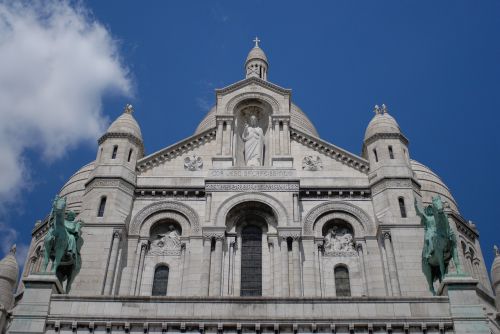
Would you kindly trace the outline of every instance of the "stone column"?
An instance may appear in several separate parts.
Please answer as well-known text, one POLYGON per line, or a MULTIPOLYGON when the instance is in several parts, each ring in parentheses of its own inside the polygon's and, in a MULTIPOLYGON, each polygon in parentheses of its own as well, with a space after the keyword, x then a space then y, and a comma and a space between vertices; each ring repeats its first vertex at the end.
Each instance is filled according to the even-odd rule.
POLYGON ((148 248, 148 244, 146 241, 142 241, 140 245, 140 252, 139 263, 137 269, 137 276, 135 284, 135 288, 134 295, 139 295, 142 281, 142 277, 144 268, 144 264, 145 256, 148 248))
POLYGON ((362 277, 364 290, 364 294, 367 296, 369 295, 368 282, 366 272, 364 254, 363 246, 361 244, 357 244, 357 251, 360 264, 361 275, 362 277))
POLYGON ((228 120, 226 124, 227 124, 226 131, 226 141, 227 141, 225 145, 225 154, 227 155, 231 155, 232 133, 232 121, 230 120, 228 120))
POLYGON ((210 281, 211 255, 211 245, 212 241, 210 237, 203 237, 203 257, 201 277, 200 286, 201 291, 200 292, 200 296, 208 296, 209 293, 210 281))
POLYGON ((107 271, 105 284, 103 294, 106 295, 111 295, 112 291, 117 261, 119 245, 121 237, 121 233, 118 231, 114 231, 112 237, 110 253, 107 271))
MULTIPOLYGON (((205 213, 205 221, 208 222, 210 221, 212 200, 212 193, 206 193, 205 213)), ((216 223, 214 220, 213 225, 217 224, 216 223)))
POLYGON ((229 243, 228 265, 229 268, 228 273, 228 295, 234 295, 234 275, 235 265, 236 237, 232 237, 232 239, 229 243))
POLYGON ((294 222, 299 222, 300 220, 299 201, 299 194, 297 193, 293 193, 293 218, 294 222))
POLYGON ((214 264, 213 278, 211 276, 210 295, 213 296, 221 296, 221 288, 222 266, 222 246, 224 239, 224 235, 216 235, 215 238, 214 264))
POLYGON ((474 276, 474 272, 472 266, 471 252, 467 251, 465 253, 465 267, 467 271, 470 275, 470 276, 474 276))
POLYGON ((389 232, 385 232, 383 236, 384 238, 384 243, 386 251, 387 260, 389 273, 392 289, 392 296, 400 296, 401 293, 400 290, 399 282, 397 274, 397 270, 391 238, 391 234, 389 232))
POLYGON ((281 133, 279 125, 279 121, 275 120, 274 123, 275 149, 275 155, 281 155, 280 144, 280 139, 281 133))
POLYGON ((300 256, 300 236, 292 236, 292 251, 293 273, 293 295, 297 297, 302 295, 301 283, 301 279, 300 256))
POLYGON ((280 271, 280 265, 281 267, 279 252, 279 246, 277 237, 274 235, 269 237, 270 256, 271 258, 270 272, 272 276, 273 296, 281 296, 280 271))
POLYGON ((319 285, 319 294, 322 298, 325 294, 324 289, 324 280, 323 267, 322 260, 323 250, 323 246, 322 242, 318 242, 316 245, 317 251, 317 264, 318 262, 317 269, 318 270, 317 274, 319 282, 318 287, 319 285))
POLYGON ((217 120, 217 131, 216 135, 217 143, 217 155, 222 155, 223 137, 223 122, 219 120, 217 120))
POLYGON ((290 153, 290 145, 289 147, 290 140, 288 124, 288 121, 286 120, 287 121, 283 121, 283 149, 282 151, 284 155, 289 155, 290 153))
POLYGON ((284 236, 280 236, 280 248, 281 258, 282 290, 282 297, 286 297, 290 295, 289 282, 289 266, 288 251, 288 247, 287 238, 284 236))

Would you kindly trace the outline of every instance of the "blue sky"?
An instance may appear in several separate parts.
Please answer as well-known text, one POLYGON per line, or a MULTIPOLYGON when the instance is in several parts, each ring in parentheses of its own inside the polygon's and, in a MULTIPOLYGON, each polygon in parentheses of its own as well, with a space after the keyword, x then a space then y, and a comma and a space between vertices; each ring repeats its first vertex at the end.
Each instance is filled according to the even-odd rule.
MULTIPOLYGON (((497 190, 500 186, 497 169, 500 164, 498 128, 500 107, 500 1, 326 1, 308 2, 257 1, 84 1, 78 5, 78 12, 89 25, 98 24, 113 41, 104 41, 114 46, 109 53, 116 69, 98 92, 89 93, 96 124, 88 124, 88 135, 82 134, 69 146, 51 145, 49 151, 31 142, 16 151, 29 181, 14 186, 4 194, 0 220, 5 229, 14 228, 17 244, 28 244, 35 220, 43 218, 49 211, 51 200, 70 176, 81 166, 94 159, 100 131, 121 113, 125 103, 130 102, 135 106, 135 116, 141 126, 147 154, 153 152, 191 135, 214 101, 214 90, 244 78, 243 64, 254 37, 258 36, 270 62, 269 80, 292 91, 293 101, 301 107, 315 125, 322 138, 356 154, 360 154, 364 131, 373 114, 373 105, 385 103, 410 141, 411 157, 431 167, 449 186, 465 218, 474 221, 479 228, 484 255, 489 268, 493 257, 492 245, 500 240, 498 232, 499 210, 497 190)), ((4 105, 0 110, 0 121, 8 122, 14 115, 4 105)), ((36 111, 40 117, 50 117, 52 107, 36 111)), ((92 81, 93 77, 81 80, 78 73, 71 77, 78 82, 92 81)), ((66 109, 79 114, 81 106, 66 109)), ((55 92, 64 98, 67 92, 62 89, 55 92)), ((101 40, 97 37, 88 39, 89 43, 101 40)), ((0 39, 0 58, 4 50, 0 39)))

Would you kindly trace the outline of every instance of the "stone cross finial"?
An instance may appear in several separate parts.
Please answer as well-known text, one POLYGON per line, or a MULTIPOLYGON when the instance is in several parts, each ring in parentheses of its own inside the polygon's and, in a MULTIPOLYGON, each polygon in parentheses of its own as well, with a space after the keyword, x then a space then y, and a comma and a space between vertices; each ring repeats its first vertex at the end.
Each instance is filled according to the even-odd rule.
POLYGON ((495 257, 497 256, 500 256, 500 251, 497 245, 495 245, 494 244, 493 249, 494 247, 495 257))
POLYGON ((374 106, 374 111, 376 115, 382 115, 386 113, 387 113, 387 106, 384 104, 383 103, 381 107, 380 107, 377 105, 374 106))
POLYGON ((259 46, 259 44, 257 44, 261 41, 258 37, 254 37, 256 38, 252 41, 255 42, 255 47, 258 48, 259 46))
POLYGON ((14 255, 15 255, 16 251, 16 244, 13 244, 10 249, 10 253, 14 255))
POLYGON ((132 105, 130 104, 126 104, 125 108, 124 109, 124 113, 127 113, 132 114, 134 110, 132 105))

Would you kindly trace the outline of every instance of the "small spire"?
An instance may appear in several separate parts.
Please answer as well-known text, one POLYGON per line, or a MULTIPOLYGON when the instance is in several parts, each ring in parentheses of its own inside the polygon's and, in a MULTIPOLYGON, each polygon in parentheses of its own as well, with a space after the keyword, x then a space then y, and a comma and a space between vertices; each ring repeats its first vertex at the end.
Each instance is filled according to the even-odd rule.
POLYGON ((496 257, 500 256, 500 251, 497 245, 495 245, 493 246, 494 250, 495 256, 496 257))
POLYGON ((124 113, 132 114, 134 110, 132 105, 130 104, 126 104, 125 108, 124 109, 124 113))
POLYGON ((261 40, 256 36, 254 40, 252 41, 255 42, 255 46, 253 47, 258 48, 259 48, 259 44, 258 44, 261 40))
POLYGON ((13 244, 11 247, 9 252, 13 255, 15 255, 16 251, 16 244, 13 244))

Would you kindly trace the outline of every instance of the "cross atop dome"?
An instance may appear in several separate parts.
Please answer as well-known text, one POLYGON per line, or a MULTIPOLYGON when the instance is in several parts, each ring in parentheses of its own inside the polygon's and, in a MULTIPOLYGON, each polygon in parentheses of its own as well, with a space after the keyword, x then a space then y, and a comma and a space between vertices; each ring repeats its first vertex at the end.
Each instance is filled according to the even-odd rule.
POLYGON ((261 40, 256 36, 254 40, 252 41, 255 42, 255 46, 253 47, 258 48, 259 48, 259 44, 258 44, 261 40))
POLYGON ((262 41, 257 37, 252 41, 256 44, 250 51, 247 57, 245 64, 246 78, 253 77, 257 77, 263 80, 267 81, 268 62, 264 51, 260 47, 258 43, 262 41))

